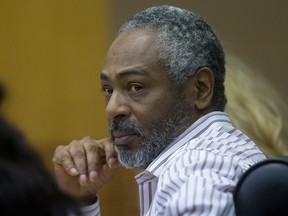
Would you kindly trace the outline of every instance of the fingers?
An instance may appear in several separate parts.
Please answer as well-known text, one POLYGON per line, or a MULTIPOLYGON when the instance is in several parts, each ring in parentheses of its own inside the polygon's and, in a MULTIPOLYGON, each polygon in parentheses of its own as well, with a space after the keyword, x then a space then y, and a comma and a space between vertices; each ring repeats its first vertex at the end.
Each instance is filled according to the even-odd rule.
POLYGON ((91 137, 87 136, 88 137, 85 137, 80 141, 85 149, 87 161, 88 171, 95 170, 96 170, 102 165, 106 162, 104 160, 103 162, 103 157, 105 157, 105 153, 102 149, 98 142, 93 140, 91 137))
MULTIPOLYGON (((86 154, 86 159, 88 176, 91 182, 96 181, 97 175, 97 171, 99 171, 102 165, 106 163, 106 161, 101 158, 103 158, 105 154, 97 144, 91 137, 84 137, 80 142, 82 144, 86 154)), ((84 176, 83 179, 84 181, 84 176)))
POLYGON ((72 195, 77 197, 89 194, 95 194, 112 179, 117 169, 114 169, 118 164, 117 156, 110 138, 106 138, 101 140, 94 140, 90 137, 85 137, 81 140, 73 140, 68 146, 58 146, 55 151, 53 160, 57 182, 63 190, 72 195))
POLYGON ((109 137, 108 139, 102 140, 102 147, 105 153, 106 161, 110 168, 114 168, 120 165, 119 161, 118 160, 116 152, 114 148, 114 146, 111 139, 109 137))
POLYGON ((82 145, 81 145, 79 141, 75 140, 73 140, 69 145, 69 153, 72 158, 73 161, 80 176, 83 174, 87 173, 86 158, 86 154, 85 150, 82 145))
POLYGON ((84 137, 81 141, 85 150, 86 154, 87 162, 87 167, 89 174, 89 178, 91 181, 95 181, 98 176, 98 174, 106 163, 110 168, 114 168, 119 166, 119 164, 115 150, 112 142, 110 138, 106 138, 101 140, 93 140, 91 137, 87 136, 88 137, 84 137))
POLYGON ((53 161, 58 164, 62 165, 65 170, 69 174, 73 176, 79 175, 79 182, 83 183, 87 181, 87 177, 91 181, 95 181, 101 168, 107 163, 111 169, 112 168, 117 167, 119 164, 116 153, 113 146, 112 142, 110 138, 106 138, 101 140, 94 140, 88 136, 80 140, 74 140, 67 146, 61 146, 57 147, 55 153, 53 161))
POLYGON ((79 174, 77 169, 71 156, 69 152, 69 146, 58 146, 55 151, 55 153, 53 159, 53 163, 58 164, 56 165, 61 165, 67 173, 73 176, 75 176, 79 174))

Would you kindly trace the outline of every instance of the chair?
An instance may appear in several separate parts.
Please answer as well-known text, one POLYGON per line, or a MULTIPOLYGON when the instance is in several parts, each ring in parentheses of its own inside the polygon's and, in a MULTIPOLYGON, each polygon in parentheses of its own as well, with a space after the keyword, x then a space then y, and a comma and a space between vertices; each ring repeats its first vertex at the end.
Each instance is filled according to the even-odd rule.
POLYGON ((258 163, 249 168, 240 179, 236 186, 234 193, 234 200, 236 212, 236 216, 287 216, 288 214, 288 156, 286 157, 280 157, 268 159, 258 163))

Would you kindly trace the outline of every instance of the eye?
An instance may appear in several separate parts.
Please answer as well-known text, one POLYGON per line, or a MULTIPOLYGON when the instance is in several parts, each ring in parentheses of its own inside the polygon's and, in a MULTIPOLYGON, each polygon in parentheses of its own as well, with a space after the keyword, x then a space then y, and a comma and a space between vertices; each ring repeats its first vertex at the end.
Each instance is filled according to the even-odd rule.
POLYGON ((111 96, 113 92, 113 89, 111 87, 107 86, 103 86, 102 91, 103 91, 105 96, 111 96))
POLYGON ((136 92, 137 92, 143 89, 143 86, 141 84, 133 83, 129 85, 129 91, 136 92))

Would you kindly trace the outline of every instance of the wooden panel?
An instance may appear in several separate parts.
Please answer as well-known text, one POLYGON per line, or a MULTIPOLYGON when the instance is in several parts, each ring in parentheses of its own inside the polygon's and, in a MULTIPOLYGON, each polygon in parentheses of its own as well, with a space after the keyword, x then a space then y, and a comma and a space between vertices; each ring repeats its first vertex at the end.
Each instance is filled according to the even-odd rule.
POLYGON ((25 1, 0 1, 0 78, 6 85, 9 93, 4 109, 5 114, 20 128, 25 132, 33 144, 39 148, 46 143, 61 143, 65 144, 73 138, 80 138, 86 135, 90 135, 94 137, 101 137, 107 134, 107 127, 104 113, 104 102, 99 85, 99 74, 107 47, 107 10, 106 1, 96 1, 92 0, 78 1, 64 0, 60 1, 42 0, 29 0, 25 1))
MULTIPOLYGON (((106 1, 87 0, 83 1, 69 0, 33 0, 13 1, 0 1, 0 80, 6 85, 8 96, 5 101, 3 111, 8 118, 25 133, 32 145, 42 156, 48 169, 53 173, 52 158, 55 146, 68 144, 72 139, 79 139, 87 135, 98 139, 107 135, 107 125, 104 112, 105 106, 99 83, 99 74, 108 44, 108 10, 106 1)), ((138 215, 138 188, 134 179, 135 171, 120 169, 113 182, 100 192, 102 215, 138 215)))

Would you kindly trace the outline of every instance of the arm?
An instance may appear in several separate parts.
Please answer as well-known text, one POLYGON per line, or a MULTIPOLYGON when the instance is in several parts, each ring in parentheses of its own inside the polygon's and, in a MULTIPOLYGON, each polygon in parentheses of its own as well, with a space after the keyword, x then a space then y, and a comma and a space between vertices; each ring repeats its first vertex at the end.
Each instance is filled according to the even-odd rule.
POLYGON ((66 146, 59 146, 56 148, 53 160, 55 172, 55 176, 59 186, 62 190, 76 198, 82 206, 93 205, 98 204, 97 199, 97 192, 111 180, 118 166, 117 156, 110 138, 106 138, 101 140, 94 140, 89 137, 86 137, 81 140, 75 140, 66 146))

